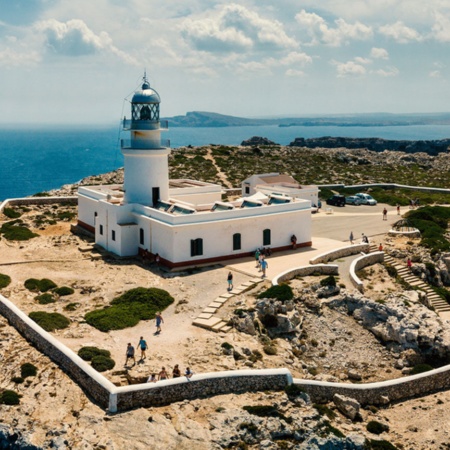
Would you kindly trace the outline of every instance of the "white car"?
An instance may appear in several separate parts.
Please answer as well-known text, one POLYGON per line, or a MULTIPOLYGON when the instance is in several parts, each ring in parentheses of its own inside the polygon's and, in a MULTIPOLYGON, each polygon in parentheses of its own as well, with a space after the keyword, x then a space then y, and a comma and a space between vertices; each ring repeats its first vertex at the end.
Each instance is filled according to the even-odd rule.
POLYGON ((366 205, 376 206, 377 202, 371 195, 363 193, 358 193, 354 195, 359 198, 361 200, 361 204, 366 205))

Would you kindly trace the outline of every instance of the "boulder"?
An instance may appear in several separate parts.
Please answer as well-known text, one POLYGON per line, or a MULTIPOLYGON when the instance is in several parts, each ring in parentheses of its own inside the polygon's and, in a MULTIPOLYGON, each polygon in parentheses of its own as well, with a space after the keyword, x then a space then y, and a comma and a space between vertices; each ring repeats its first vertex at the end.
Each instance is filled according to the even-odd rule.
POLYGON ((356 418, 359 413, 360 409, 360 405, 358 401, 352 398, 342 395, 338 394, 334 394, 333 399, 334 403, 341 413, 352 420, 356 418))

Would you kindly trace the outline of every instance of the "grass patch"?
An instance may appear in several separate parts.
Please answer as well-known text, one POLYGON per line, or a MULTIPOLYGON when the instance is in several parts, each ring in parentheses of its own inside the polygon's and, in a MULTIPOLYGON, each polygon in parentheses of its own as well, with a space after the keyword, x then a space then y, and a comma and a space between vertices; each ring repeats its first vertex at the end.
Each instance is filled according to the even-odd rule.
POLYGON ((66 317, 61 314, 57 313, 49 313, 42 311, 37 311, 29 313, 29 317, 34 321, 46 331, 50 332, 59 329, 63 329, 67 328, 70 324, 70 320, 66 317))
POLYGON ((4 391, 0 393, 0 404, 11 405, 18 405, 20 402, 20 395, 14 391, 10 390, 4 390, 4 391))
POLYGON ((135 326, 141 320, 148 320, 153 319, 158 311, 162 311, 174 301, 173 297, 166 291, 158 288, 144 288, 140 287, 128 291, 112 300, 111 306, 89 312, 84 316, 87 323, 101 331, 106 332, 112 330, 117 330, 135 326))
POLYGON ((37 374, 37 367, 35 366, 31 363, 25 363, 21 365, 21 377, 25 379, 26 378, 32 376, 36 376, 37 374))
POLYGON ((51 280, 45 278, 40 280, 32 278, 26 280, 24 284, 25 288, 33 292, 46 292, 57 287, 57 285, 51 280))
POLYGON ((434 369, 433 368, 431 365, 427 364, 417 364, 417 365, 413 367, 410 374, 413 375, 423 373, 434 369))
POLYGON ((3 214, 7 217, 11 219, 15 219, 20 217, 22 215, 20 212, 13 208, 9 208, 7 207, 3 209, 3 214))
POLYGON ((64 310, 67 311, 75 311, 80 305, 80 303, 74 302, 72 303, 70 303, 64 306, 64 310))
POLYGON ((11 278, 7 275, 4 274, 0 274, 0 289, 7 287, 11 282, 11 278))
POLYGON ((100 349, 96 347, 91 346, 87 346, 79 349, 78 354, 83 360, 87 361, 91 361, 94 357, 99 356, 110 357, 111 353, 108 350, 100 349))
POLYGON ((58 287, 53 290, 54 293, 60 296, 66 296, 71 295, 74 293, 74 289, 66 286, 61 286, 63 287, 58 287))
POLYGON ((103 371, 111 370, 115 365, 115 361, 109 357, 103 356, 101 355, 97 355, 92 358, 91 363, 92 367, 99 372, 105 372, 103 371))
POLYGON ((287 284, 281 284, 273 286, 259 294, 257 298, 260 299, 266 298, 275 299, 284 302, 293 299, 294 295, 291 287, 287 284))
POLYGON ((13 241, 26 241, 38 236, 38 234, 34 233, 23 225, 21 218, 16 220, 4 223, 0 228, 0 234, 4 236, 5 239, 13 241))
POLYGON ((389 431, 389 426, 386 424, 378 422, 379 421, 372 420, 367 423, 366 428, 368 432, 378 435, 383 433, 389 431))
POLYGON ((35 297, 35 300, 39 302, 38 303, 43 305, 53 303, 57 302, 56 301, 56 300, 52 294, 48 293, 44 293, 35 297))

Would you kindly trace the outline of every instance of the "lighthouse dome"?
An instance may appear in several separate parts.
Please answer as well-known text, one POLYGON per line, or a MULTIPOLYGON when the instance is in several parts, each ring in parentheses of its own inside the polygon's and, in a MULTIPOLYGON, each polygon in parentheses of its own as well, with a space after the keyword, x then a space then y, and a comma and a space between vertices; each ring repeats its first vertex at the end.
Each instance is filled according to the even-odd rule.
POLYGON ((144 77, 144 80, 141 89, 134 92, 131 103, 148 104, 152 104, 161 102, 159 94, 155 90, 151 88, 149 83, 144 77))

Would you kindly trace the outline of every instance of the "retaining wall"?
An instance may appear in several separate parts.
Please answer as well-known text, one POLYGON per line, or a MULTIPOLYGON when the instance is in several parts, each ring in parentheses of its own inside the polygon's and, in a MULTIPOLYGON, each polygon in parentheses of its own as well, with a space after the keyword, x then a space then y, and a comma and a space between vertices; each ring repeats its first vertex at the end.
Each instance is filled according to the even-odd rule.
POLYGON ((370 250, 370 244, 365 243, 361 244, 352 245, 344 247, 325 253, 321 254, 310 260, 310 264, 326 263, 333 260, 349 256, 363 252, 367 254, 370 250))
POLYGON ((365 255, 361 256, 361 257, 354 260, 351 264, 349 272, 350 279, 355 287, 361 292, 364 293, 364 287, 362 282, 356 274, 356 272, 370 265, 384 262, 384 252, 375 252, 365 255))
POLYGON ((76 205, 78 202, 78 196, 72 196, 70 197, 31 197, 11 199, 7 199, 0 203, 0 212, 2 212, 5 207, 12 206, 20 205, 43 204, 69 204, 76 205))
POLYGON ((317 273, 324 275, 338 275, 338 265, 317 264, 315 265, 303 266, 288 270, 277 275, 272 281, 272 285, 278 285, 279 283, 287 281, 297 276, 308 276, 317 273))

